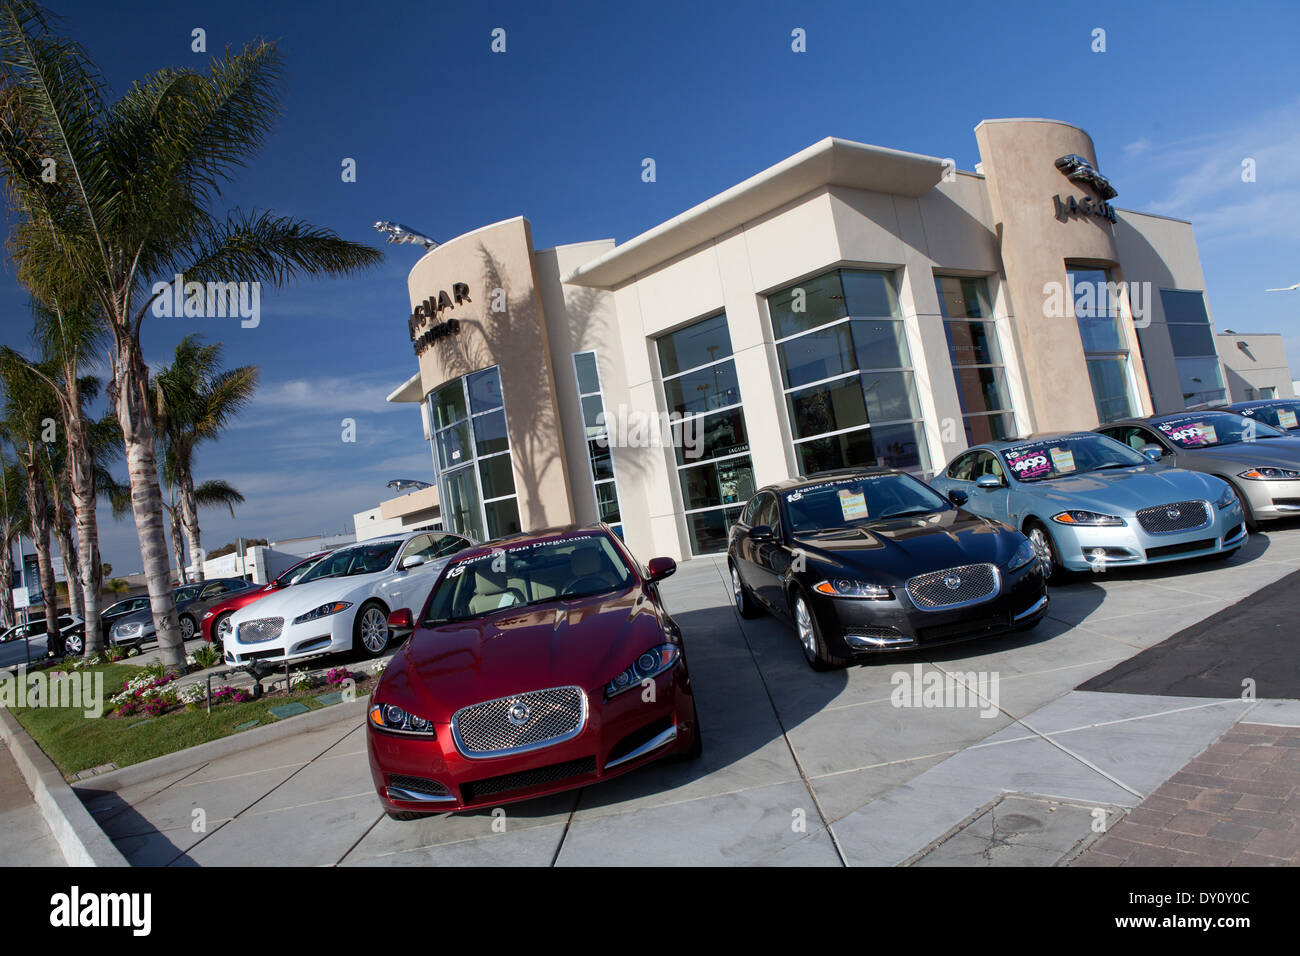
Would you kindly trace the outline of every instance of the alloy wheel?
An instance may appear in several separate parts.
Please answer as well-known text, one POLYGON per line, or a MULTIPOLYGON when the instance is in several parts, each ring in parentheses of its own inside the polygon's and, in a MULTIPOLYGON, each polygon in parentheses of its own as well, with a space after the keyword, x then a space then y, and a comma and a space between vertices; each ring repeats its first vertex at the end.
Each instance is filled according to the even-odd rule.
POLYGON ((383 650, 388 640, 388 628, 386 616, 378 607, 371 607, 363 614, 361 622, 361 636, 363 644, 373 653, 377 653, 383 650))
POLYGON ((1040 561, 1045 578, 1050 578, 1054 567, 1054 556, 1051 543, 1045 531, 1040 527, 1036 526, 1030 530, 1029 539, 1040 561))
POLYGON ((810 658, 815 657, 817 653, 815 633, 809 610, 804 599, 801 597, 796 599, 795 606, 795 618, 798 637, 805 651, 810 658))
POLYGON ((733 596, 738 608, 743 607, 743 595, 742 586, 736 569, 733 567, 730 572, 733 590, 733 596))
POLYGON ((182 617, 179 622, 181 635, 183 641, 189 641, 194 636, 194 624, 192 620, 187 617, 182 617))

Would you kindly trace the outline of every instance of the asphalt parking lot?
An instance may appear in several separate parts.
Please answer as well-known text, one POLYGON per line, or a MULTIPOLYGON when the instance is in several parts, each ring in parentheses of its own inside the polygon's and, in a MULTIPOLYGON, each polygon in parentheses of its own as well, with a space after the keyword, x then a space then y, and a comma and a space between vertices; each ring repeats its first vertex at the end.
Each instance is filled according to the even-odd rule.
POLYGON ((819 675, 805 666, 792 631, 772 618, 742 621, 733 610, 720 560, 686 562, 664 586, 665 600, 686 634, 705 738, 705 755, 695 764, 653 766, 602 785, 488 812, 438 816, 408 824, 387 819, 372 792, 360 720, 352 720, 122 786, 111 773, 77 785, 84 802, 130 861, 145 865, 601 864, 1058 864, 1080 852, 1092 838, 1092 818, 1120 818, 1243 718, 1300 725, 1300 703, 1271 699, 1300 696, 1287 680, 1274 685, 1259 653, 1280 653, 1275 644, 1252 654, 1236 674, 1221 639, 1216 646, 1222 693, 1211 697, 1169 681, 1090 690, 1088 683, 1201 621, 1211 633, 1240 639, 1242 626, 1214 615, 1300 567, 1300 528, 1257 535, 1228 562, 1175 565, 1079 579, 1053 588, 1050 616, 1032 632, 897 656, 819 675), (997 676, 996 692, 961 705, 900 707, 890 698, 898 678, 997 676), (1241 700, 1241 679, 1255 678, 1259 700, 1241 700), (203 810, 204 828, 194 827, 195 809, 203 810))

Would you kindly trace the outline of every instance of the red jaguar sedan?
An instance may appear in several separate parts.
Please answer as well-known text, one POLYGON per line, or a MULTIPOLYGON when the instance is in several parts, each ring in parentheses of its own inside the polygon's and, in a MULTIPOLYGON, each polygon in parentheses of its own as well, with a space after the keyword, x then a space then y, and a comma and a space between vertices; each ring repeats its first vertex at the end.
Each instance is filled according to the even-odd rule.
POLYGON ((643 569, 606 525, 592 525, 517 536, 461 552, 442 572, 416 622, 405 608, 389 615, 390 629, 411 634, 389 663, 371 697, 367 725, 370 768, 380 801, 393 819, 412 819, 426 814, 499 805, 607 780, 665 756, 698 757, 702 744, 681 632, 661 603, 657 583, 676 570, 671 558, 655 558, 643 569))
POLYGON ((204 614, 200 623, 201 637, 206 642, 211 643, 215 640, 221 645, 231 616, 235 611, 272 593, 293 584, 315 565, 317 561, 330 552, 320 552, 293 565, 261 588, 253 588, 238 594, 225 601, 211 607, 204 614))

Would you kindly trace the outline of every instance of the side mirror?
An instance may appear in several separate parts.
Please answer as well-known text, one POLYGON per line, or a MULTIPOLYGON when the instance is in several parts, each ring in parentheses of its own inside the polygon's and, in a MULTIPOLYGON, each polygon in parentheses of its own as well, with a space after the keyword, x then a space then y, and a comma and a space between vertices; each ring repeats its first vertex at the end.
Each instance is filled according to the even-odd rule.
POLYGON ((422 555, 409 555, 401 561, 400 567, 404 570, 416 567, 425 564, 428 559, 422 555))
POLYGON ((952 489, 948 495, 949 500, 954 506, 961 507, 968 501, 968 495, 965 491, 958 489, 952 489))
POLYGON ((666 557, 657 557, 650 560, 647 567, 649 581, 659 581, 673 574, 676 569, 676 563, 672 558, 666 557))
POLYGON ((976 487, 983 489, 998 489, 1003 487, 1003 480, 996 476, 991 474, 986 474, 980 476, 976 481, 976 487))
POLYGON ((774 534, 772 528, 767 525, 757 525, 750 529, 747 536, 752 540, 758 542, 774 540, 774 534))
POLYGON ((400 608, 389 613, 387 620, 388 627, 393 636, 403 640, 414 630, 413 614, 409 608, 400 608))
POLYGON ((1152 461, 1159 461, 1163 456, 1163 450, 1160 446, 1152 444, 1142 445, 1140 450, 1142 454, 1152 461))

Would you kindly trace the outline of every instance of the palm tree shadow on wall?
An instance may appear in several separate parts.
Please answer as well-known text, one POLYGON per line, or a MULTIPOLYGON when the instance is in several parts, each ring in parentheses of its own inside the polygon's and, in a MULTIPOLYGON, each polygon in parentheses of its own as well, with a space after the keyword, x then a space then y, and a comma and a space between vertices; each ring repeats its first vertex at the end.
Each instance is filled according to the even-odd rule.
POLYGON ((482 301, 478 303, 481 318, 460 320, 462 325, 478 330, 480 336, 461 334, 440 339, 433 346, 448 381, 497 364, 507 351, 536 356, 536 361, 520 363, 503 376, 502 391, 507 403, 506 416, 515 468, 516 492, 522 505, 520 517, 545 515, 545 524, 555 523, 560 516, 545 511, 540 487, 552 468, 563 469, 563 461, 556 449, 563 445, 551 385, 552 372, 546 360, 547 348, 535 295, 514 294, 510 278, 503 274, 497 259, 480 243, 482 301), (502 290, 503 311, 492 311, 496 289, 502 290))

